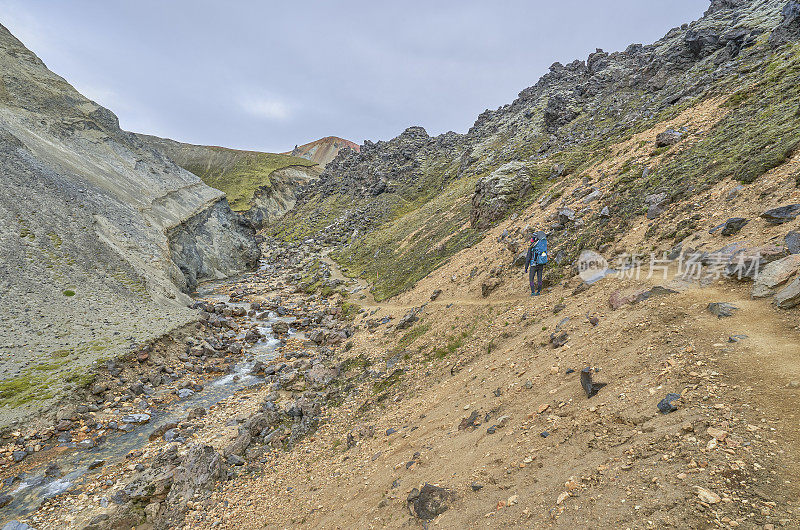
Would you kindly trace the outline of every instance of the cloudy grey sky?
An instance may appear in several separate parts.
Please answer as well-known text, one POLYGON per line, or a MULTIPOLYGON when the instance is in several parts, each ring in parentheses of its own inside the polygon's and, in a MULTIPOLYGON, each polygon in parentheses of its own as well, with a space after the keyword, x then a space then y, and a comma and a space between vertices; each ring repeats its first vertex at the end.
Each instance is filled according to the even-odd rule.
POLYGON ((522 89, 535 83, 553 62, 584 58, 597 47, 610 51, 624 49, 629 43, 651 43, 671 28, 699 17, 708 5, 708 0, 670 0, 666 3, 637 0, 441 0, 369 1, 143 0, 0 0, 0 21, 51 67, 84 94, 116 112, 124 128, 195 143, 280 152, 323 136, 338 135, 357 142, 393 138, 409 125, 422 125, 432 134, 466 131, 480 112, 511 102, 522 89))

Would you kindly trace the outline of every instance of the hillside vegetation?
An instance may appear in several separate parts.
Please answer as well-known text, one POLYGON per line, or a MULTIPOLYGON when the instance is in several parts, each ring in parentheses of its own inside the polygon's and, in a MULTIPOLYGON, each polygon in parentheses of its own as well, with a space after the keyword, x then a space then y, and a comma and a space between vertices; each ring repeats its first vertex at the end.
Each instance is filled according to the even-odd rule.
POLYGON ((198 176, 208 185, 224 192, 233 211, 244 212, 251 208, 257 191, 261 189, 278 189, 284 182, 273 182, 273 174, 279 170, 297 167, 309 172, 309 178, 314 178, 319 171, 315 169, 316 163, 306 159, 284 154, 238 150, 215 146, 206 146, 183 143, 168 139, 139 134, 139 138, 183 168, 198 176))
POLYGON ((671 133, 672 142, 655 142, 645 155, 628 157, 602 196, 590 196, 600 207, 591 213, 578 213, 578 222, 569 226, 550 220, 563 261, 568 264, 587 246, 598 247, 628 228, 633 217, 649 213, 653 196, 659 199, 653 215, 670 204, 730 176, 746 184, 785 161, 800 141, 800 111, 796 79, 798 66, 797 15, 785 1, 767 0, 760 2, 714 2, 702 19, 671 31, 653 45, 630 45, 625 51, 610 53, 600 50, 565 66, 556 62, 537 84, 522 91, 517 100, 496 110, 482 113, 467 134, 448 133, 432 138, 421 128, 414 126, 388 142, 365 142, 360 152, 344 151, 332 161, 293 211, 269 233, 288 241, 314 236, 339 247, 333 256, 346 272, 371 279, 377 300, 401 293, 459 251, 481 239, 487 229, 535 201, 545 204, 562 200, 563 186, 571 180, 596 178, 587 170, 610 155, 611 146, 693 109, 715 102, 722 116, 705 129, 679 128, 671 133))

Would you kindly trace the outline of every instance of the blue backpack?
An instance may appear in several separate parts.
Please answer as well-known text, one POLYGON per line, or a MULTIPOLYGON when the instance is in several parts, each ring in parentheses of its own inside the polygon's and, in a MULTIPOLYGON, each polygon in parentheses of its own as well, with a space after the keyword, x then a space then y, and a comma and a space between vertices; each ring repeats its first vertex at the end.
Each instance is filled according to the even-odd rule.
POLYGON ((531 261, 531 265, 543 265, 548 262, 547 251, 547 239, 542 238, 535 243, 533 247, 533 256, 531 261))

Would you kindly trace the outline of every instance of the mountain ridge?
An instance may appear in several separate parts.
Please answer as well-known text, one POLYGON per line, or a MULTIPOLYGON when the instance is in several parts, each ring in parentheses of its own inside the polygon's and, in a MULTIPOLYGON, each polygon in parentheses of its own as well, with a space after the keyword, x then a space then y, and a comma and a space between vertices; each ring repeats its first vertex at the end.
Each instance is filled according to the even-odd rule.
POLYGON ((283 153, 308 159, 324 167, 337 156, 340 150, 347 148, 351 149, 355 151, 359 151, 360 147, 354 142, 335 136, 327 136, 316 140, 296 147, 291 151, 283 153))

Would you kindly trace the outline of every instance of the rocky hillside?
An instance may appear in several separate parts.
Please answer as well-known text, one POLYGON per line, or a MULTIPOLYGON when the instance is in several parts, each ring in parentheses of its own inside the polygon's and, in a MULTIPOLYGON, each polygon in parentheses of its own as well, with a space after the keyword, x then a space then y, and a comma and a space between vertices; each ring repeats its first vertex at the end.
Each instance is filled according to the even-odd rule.
POLYGON ((181 167, 197 175, 208 185, 225 192, 232 209, 244 215, 257 227, 273 222, 294 206, 297 194, 300 188, 318 178, 320 171, 315 162, 292 155, 238 150, 214 146, 194 145, 142 134, 136 134, 143 142, 172 160, 181 167))
POLYGON ((68 388, 88 384, 87 369, 92 362, 126 353, 134 344, 149 340, 195 317, 186 307, 187 295, 200 280, 220 278, 254 266, 259 256, 252 227, 230 209, 224 195, 150 148, 134 135, 121 130, 115 115, 86 98, 49 69, 4 28, 0 26, 0 173, 0 236, 3 250, 0 265, 6 324, 0 330, 0 423, 4 424, 46 404, 68 388))
POLYGON ((286 154, 307 159, 317 164, 321 167, 325 166, 335 158, 342 149, 348 148, 358 152, 359 146, 353 142, 334 136, 328 136, 315 141, 295 147, 292 151, 286 154))
POLYGON ((378 300, 401 292, 462 249, 480 239, 487 228, 534 201, 556 202, 567 179, 583 178, 588 168, 608 155, 608 147, 715 98, 723 98, 724 117, 706 129, 666 131, 647 156, 628 160, 605 191, 589 190, 588 200, 603 205, 592 216, 566 214, 575 224, 559 226, 559 248, 566 258, 573 258, 587 245, 611 241, 630 226, 631 218, 648 213, 654 217, 671 204, 730 176, 745 184, 757 180, 765 171, 784 162, 800 140, 799 89, 793 81, 800 67, 796 41, 800 32, 800 4, 792 0, 714 0, 702 19, 673 29, 652 45, 635 44, 620 52, 595 51, 588 58, 565 65, 556 62, 534 86, 524 89, 512 103, 480 115, 467 134, 448 133, 432 138, 422 128, 412 127, 390 142, 365 142, 359 152, 344 150, 327 166, 319 181, 310 187, 298 206, 272 233, 287 240, 316 234, 340 246, 336 258, 349 273, 370 277, 378 300), (646 201, 652 195, 660 198, 655 205, 646 201))

